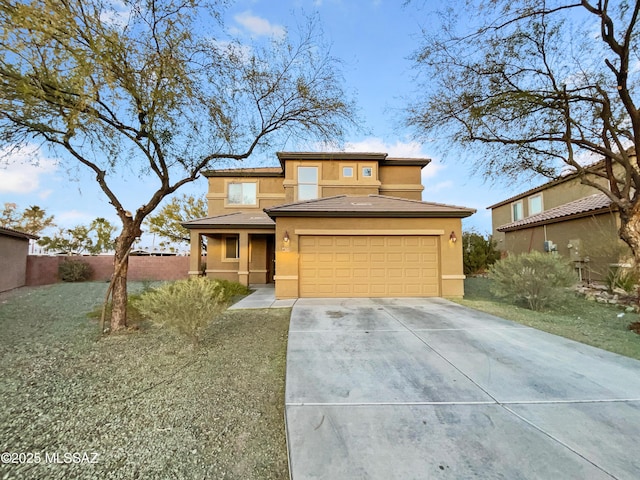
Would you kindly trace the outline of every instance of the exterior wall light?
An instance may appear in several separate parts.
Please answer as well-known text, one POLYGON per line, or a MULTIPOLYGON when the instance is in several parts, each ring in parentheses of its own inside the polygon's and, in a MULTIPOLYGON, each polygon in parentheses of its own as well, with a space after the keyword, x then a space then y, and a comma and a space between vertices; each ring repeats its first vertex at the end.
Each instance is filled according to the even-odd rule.
POLYGON ((457 237, 454 231, 452 231, 450 235, 449 240, 453 243, 455 243, 457 241, 457 237))
POLYGON ((291 240, 290 239, 288 232, 289 231, 285 231, 285 233, 283 239, 284 242, 287 243, 291 240))

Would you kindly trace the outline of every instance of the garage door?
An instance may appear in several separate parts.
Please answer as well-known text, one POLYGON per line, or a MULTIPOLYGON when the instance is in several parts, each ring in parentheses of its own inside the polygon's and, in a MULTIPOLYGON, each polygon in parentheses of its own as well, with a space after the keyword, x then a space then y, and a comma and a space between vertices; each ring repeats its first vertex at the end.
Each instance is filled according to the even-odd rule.
POLYGON ((300 236, 300 264, 299 277, 301 297, 380 297, 403 296, 439 296, 438 265, 438 236, 300 236))

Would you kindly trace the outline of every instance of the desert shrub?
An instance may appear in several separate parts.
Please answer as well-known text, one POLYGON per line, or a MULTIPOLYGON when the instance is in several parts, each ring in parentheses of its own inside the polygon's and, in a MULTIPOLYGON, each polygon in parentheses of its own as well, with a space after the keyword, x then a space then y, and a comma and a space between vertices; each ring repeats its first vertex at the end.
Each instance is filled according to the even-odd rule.
POLYGON ((66 260, 59 265, 58 270, 58 274, 60 279, 65 282, 80 282, 88 280, 93 272, 89 264, 78 260, 73 260, 66 260))
POLYGON ((628 293, 633 292, 638 282, 638 275, 634 270, 620 267, 615 267, 610 269, 605 279, 605 284, 610 292, 617 288, 619 288, 628 293))
POLYGON ((568 287, 572 286, 578 281, 573 268, 569 261, 557 255, 546 254, 535 251, 530 253, 510 256, 495 263, 490 270, 489 276, 493 281, 491 292, 499 297, 509 299, 515 303, 522 303, 529 309, 537 311, 561 301, 568 293, 568 287))
POLYGON ((500 259, 501 253, 496 247, 495 243, 490 236, 486 239, 484 236, 472 231, 473 232, 464 232, 462 237, 463 245, 463 259, 464 273, 467 275, 482 273, 488 270, 490 266, 500 259))
POLYGON ((227 304, 225 288, 222 282, 204 277, 198 277, 186 280, 181 280, 163 285, 155 289, 142 293, 139 299, 132 304, 146 317, 154 322, 174 328, 180 333, 190 337, 194 345, 198 343, 202 332, 212 320, 226 309, 227 304))
POLYGON ((250 293, 250 289, 246 286, 234 281, 219 279, 214 280, 220 284, 224 292, 224 301, 229 302, 235 297, 240 296, 244 296, 250 293))

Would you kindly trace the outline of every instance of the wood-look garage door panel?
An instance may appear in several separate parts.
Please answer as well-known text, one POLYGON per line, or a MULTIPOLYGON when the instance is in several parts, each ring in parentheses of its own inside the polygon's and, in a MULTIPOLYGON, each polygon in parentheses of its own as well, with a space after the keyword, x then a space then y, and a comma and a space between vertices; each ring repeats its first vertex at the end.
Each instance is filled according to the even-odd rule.
POLYGON ((439 296, 438 261, 438 237, 418 236, 301 236, 300 241, 300 297, 332 297, 435 296, 439 296))

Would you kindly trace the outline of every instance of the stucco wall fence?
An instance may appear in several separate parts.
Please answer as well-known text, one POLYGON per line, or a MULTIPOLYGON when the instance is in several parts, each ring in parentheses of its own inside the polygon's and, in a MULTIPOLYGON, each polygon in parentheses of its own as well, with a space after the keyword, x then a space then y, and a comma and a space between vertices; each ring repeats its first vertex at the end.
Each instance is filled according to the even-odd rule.
MULTIPOLYGON (((40 256, 28 255, 27 262, 26 285, 31 286, 45 285, 59 282, 58 268, 61 263, 69 259, 82 261, 90 265, 92 272, 91 281, 108 281, 112 277, 114 260, 113 256, 40 256)), ((129 258, 128 279, 134 281, 157 280, 155 281, 188 279, 189 263, 189 256, 133 256, 129 258)))

